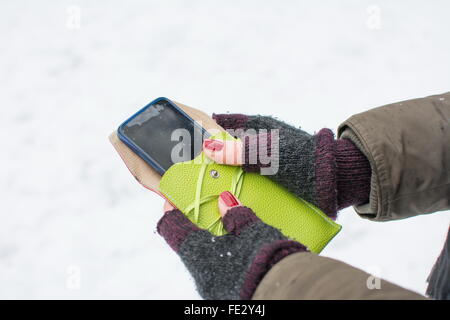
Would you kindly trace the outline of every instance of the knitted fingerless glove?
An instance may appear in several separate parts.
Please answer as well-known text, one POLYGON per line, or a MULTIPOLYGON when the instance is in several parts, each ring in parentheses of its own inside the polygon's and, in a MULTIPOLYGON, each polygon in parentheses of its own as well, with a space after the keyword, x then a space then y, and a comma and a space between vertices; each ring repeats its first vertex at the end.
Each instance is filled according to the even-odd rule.
POLYGON ((205 299, 250 299, 259 283, 272 266, 285 257, 293 253, 308 251, 305 247, 296 241, 290 240, 283 236, 280 231, 262 222, 248 207, 239 206, 229 209, 223 219, 224 228, 230 233, 223 236, 214 236, 206 230, 199 229, 177 209, 166 212, 158 223, 157 231, 180 257, 194 279, 199 294, 205 299))
POLYGON ((369 202, 371 172, 370 163, 361 151, 349 139, 334 139, 333 132, 329 129, 321 129, 316 135, 311 135, 300 129, 268 116, 249 116, 241 114, 213 114, 213 118, 221 126, 232 134, 250 129, 259 130, 264 129, 268 132, 254 135, 243 135, 244 150, 243 167, 246 172, 258 172, 262 167, 270 165, 259 162, 251 163, 248 159, 260 159, 260 148, 250 147, 257 145, 259 141, 264 141, 270 156, 271 144, 278 143, 279 152, 278 157, 279 167, 276 173, 267 177, 286 187, 290 191, 299 197, 317 206, 329 216, 335 220, 337 211, 349 206, 369 202), (278 142, 271 140, 270 129, 278 129, 278 142))

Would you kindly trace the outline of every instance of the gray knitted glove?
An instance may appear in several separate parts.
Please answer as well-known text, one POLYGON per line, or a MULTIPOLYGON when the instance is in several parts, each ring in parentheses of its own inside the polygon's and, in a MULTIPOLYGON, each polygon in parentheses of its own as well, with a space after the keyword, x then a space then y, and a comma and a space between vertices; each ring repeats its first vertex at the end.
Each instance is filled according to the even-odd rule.
POLYGON ((177 209, 166 212, 159 222, 157 228, 158 232, 180 257, 194 279, 198 291, 204 299, 250 299, 260 281, 273 265, 288 255, 297 252, 308 251, 305 247, 297 242, 286 238, 276 229, 262 222, 248 207, 237 206, 228 210, 223 219, 224 226, 229 233, 223 236, 216 237, 205 230, 200 229, 189 220, 177 209))
POLYGON ((329 129, 322 129, 316 135, 311 135, 300 129, 268 116, 249 116, 241 114, 213 114, 213 119, 231 134, 243 130, 253 129, 257 132, 264 128, 267 132, 244 137, 243 168, 249 172, 256 172, 265 166, 271 166, 260 162, 253 164, 248 159, 259 159, 258 149, 249 147, 257 145, 259 141, 267 141, 267 150, 271 150, 270 145, 275 142, 271 140, 270 129, 278 129, 279 135, 278 145, 279 151, 278 159, 279 165, 278 171, 273 175, 268 175, 269 178, 284 186, 290 191, 299 197, 315 205, 324 211, 331 218, 335 219, 338 210, 352 205, 369 202, 371 169, 369 162, 362 152, 348 139, 334 139, 333 132, 329 129))

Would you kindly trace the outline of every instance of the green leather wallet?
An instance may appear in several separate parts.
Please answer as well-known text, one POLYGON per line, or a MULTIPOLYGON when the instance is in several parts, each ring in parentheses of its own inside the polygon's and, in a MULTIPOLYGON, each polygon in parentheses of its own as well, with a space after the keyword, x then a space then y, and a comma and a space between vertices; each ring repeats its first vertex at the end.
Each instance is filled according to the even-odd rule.
MULTIPOLYGON (((165 172, 160 182, 159 191, 165 196, 194 223, 201 228, 209 230, 213 234, 219 236, 227 233, 222 224, 217 203, 218 195, 224 191, 229 191, 236 195, 243 204, 251 208, 262 221, 280 230, 284 235, 305 245, 311 252, 320 253, 333 237, 341 230, 341 226, 333 221, 317 207, 297 197, 281 186, 266 177, 256 173, 246 173, 239 167, 218 164, 207 158, 202 153, 191 161, 176 163, 165 172)), ((225 140, 235 139, 226 132, 222 132, 212 137, 225 140)))

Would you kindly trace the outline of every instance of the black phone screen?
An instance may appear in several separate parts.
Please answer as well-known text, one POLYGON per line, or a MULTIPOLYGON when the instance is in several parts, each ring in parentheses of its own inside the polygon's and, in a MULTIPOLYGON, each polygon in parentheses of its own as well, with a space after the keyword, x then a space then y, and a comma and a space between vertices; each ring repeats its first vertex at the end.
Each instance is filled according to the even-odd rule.
POLYGON ((148 106, 142 111, 121 126, 121 134, 125 136, 128 142, 138 147, 137 150, 141 157, 145 160, 162 174, 173 164, 178 162, 192 160, 201 152, 202 148, 203 139, 209 135, 205 130, 181 112, 167 100, 160 100, 148 106))

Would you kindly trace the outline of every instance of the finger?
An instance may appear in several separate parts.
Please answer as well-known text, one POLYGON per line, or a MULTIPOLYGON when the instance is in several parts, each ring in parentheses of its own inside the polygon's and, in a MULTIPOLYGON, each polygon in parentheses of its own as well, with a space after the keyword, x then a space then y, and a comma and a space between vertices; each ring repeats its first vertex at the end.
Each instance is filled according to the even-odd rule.
POLYGON ((220 194, 218 202, 219 210, 222 217, 222 221, 226 230, 231 233, 238 235, 246 228, 261 220, 255 214, 250 208, 243 206, 241 202, 229 191, 225 191, 220 194))
POLYGON ((225 191, 220 194, 218 201, 219 211, 222 217, 223 218, 230 209, 237 206, 242 206, 242 204, 232 193, 228 191, 225 191))
POLYGON ((243 150, 242 141, 238 140, 226 140, 210 139, 206 139, 203 143, 203 151, 207 157, 213 160, 218 163, 222 164, 233 165, 242 165, 243 156, 243 150))

